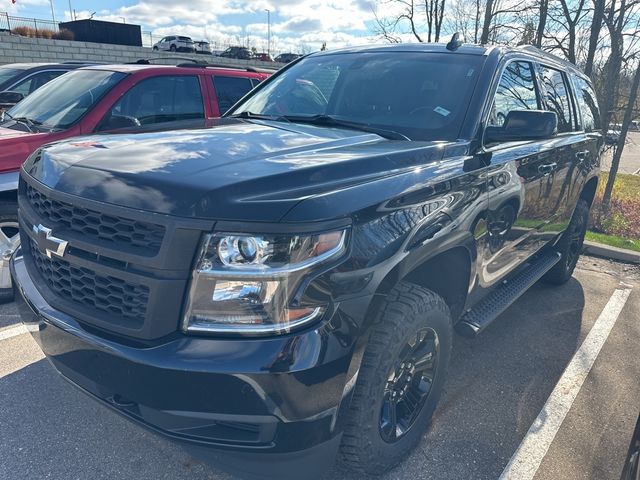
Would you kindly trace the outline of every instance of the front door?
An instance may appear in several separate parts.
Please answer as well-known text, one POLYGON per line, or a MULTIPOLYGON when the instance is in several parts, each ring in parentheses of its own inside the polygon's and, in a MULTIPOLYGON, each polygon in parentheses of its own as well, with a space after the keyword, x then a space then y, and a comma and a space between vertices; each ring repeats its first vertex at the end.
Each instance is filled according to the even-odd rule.
MULTIPOLYGON (((489 202, 485 240, 482 244, 478 268, 480 284, 486 288, 495 284, 538 250, 544 243, 543 237, 544 227, 550 220, 558 162, 555 142, 545 141, 508 142, 484 146, 489 162, 487 181, 489 202)), ((542 108, 542 100, 537 83, 534 64, 525 60, 510 60, 504 66, 486 124, 493 126, 501 126, 511 110, 536 110, 542 108)))

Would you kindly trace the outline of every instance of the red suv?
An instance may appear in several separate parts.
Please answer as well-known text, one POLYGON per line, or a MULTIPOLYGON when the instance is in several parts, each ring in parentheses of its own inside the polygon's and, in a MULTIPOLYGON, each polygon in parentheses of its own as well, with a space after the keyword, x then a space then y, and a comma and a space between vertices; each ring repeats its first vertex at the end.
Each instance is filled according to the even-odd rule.
POLYGON ((56 78, 37 90, 23 101, 5 113, 0 124, 0 300, 7 286, 2 280, 2 256, 15 248, 18 240, 16 192, 19 168, 29 155, 42 145, 75 136, 100 132, 111 133, 185 128, 222 114, 269 74, 248 69, 214 68, 196 64, 192 66, 136 65, 104 65, 81 68, 56 78))

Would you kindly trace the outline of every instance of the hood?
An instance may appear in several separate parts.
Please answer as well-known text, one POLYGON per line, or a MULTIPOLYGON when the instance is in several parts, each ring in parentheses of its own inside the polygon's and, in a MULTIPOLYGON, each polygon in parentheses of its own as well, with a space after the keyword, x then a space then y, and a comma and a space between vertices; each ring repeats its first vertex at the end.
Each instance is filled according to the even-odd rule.
POLYGON ((25 170, 39 181, 56 190, 94 200, 138 209, 185 217, 274 222, 279 221, 291 208, 304 199, 387 175, 395 169, 407 169, 416 161, 437 160, 442 157, 442 144, 385 140, 378 135, 351 130, 272 122, 223 120, 214 128, 133 135, 102 135, 61 142, 45 147, 39 157, 25 165, 25 170), (413 151, 416 155, 398 157, 398 151, 413 151))
POLYGON ((41 135, 45 135, 44 133, 38 134, 40 133, 33 133, 20 130, 11 129, 11 128, 0 127, 0 146, 5 140, 10 139, 15 139, 22 138, 26 136, 41 135))

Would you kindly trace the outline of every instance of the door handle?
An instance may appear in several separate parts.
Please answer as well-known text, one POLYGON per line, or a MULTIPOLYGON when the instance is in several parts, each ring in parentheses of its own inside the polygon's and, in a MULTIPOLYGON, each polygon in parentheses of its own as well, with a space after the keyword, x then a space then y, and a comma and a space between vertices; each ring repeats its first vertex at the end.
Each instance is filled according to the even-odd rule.
POLYGON ((557 168, 557 163, 553 162, 548 164, 540 165, 538 168, 538 172, 541 174, 547 175, 556 170, 557 168))

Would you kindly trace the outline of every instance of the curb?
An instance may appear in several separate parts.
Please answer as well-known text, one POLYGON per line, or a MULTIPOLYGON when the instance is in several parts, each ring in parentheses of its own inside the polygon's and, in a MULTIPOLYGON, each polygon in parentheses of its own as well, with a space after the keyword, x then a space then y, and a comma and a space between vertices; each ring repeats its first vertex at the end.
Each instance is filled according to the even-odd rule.
POLYGON ((640 252, 636 252, 631 250, 619 248, 585 240, 584 242, 583 253, 590 255, 628 263, 640 264, 640 252))

